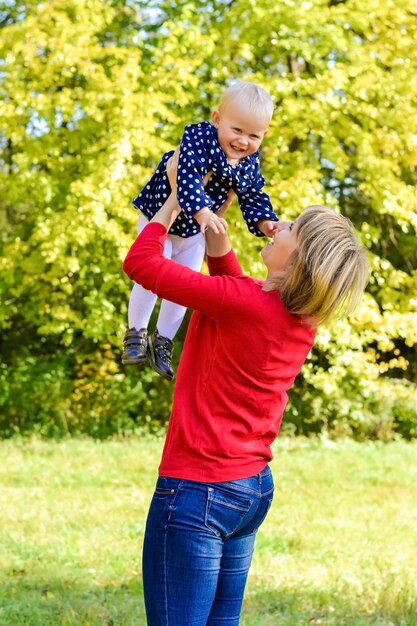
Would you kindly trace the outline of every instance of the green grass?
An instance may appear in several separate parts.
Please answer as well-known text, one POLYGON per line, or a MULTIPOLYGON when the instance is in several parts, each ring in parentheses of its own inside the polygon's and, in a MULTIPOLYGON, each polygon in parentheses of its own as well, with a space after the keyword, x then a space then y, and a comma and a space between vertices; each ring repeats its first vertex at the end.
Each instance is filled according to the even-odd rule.
MULTIPOLYGON (((272 466, 277 492, 270 514, 259 532, 242 615, 242 626, 417 626, 417 444, 398 442, 389 444, 292 440, 278 439, 272 466)), ((127 626, 146 625, 141 593, 140 554, 147 506, 153 489, 162 441, 148 439, 104 442, 72 440, 61 443, 34 440, 29 442, 3 441, 0 447, 0 626, 127 626)))

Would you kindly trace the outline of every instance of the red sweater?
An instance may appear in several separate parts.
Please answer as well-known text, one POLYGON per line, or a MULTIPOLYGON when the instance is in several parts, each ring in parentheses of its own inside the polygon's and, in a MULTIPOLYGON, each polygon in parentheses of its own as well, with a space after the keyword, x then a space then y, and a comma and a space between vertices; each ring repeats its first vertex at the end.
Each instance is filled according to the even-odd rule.
POLYGON ((167 230, 160 224, 151 223, 138 236, 124 262, 123 269, 129 277, 160 297, 194 309, 190 322, 177 374, 172 410, 159 473, 165 476, 205 482, 218 482, 249 477, 261 471, 272 457, 270 445, 277 435, 287 400, 287 393, 314 343, 315 331, 287 311, 277 291, 262 291, 262 282, 244 275, 233 251, 222 257, 208 257, 209 277, 162 257, 167 230))

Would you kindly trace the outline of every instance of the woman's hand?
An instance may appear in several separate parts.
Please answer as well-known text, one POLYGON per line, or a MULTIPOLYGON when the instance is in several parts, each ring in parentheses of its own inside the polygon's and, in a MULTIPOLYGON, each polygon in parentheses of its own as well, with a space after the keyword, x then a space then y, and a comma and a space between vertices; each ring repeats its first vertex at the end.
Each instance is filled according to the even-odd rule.
POLYGON ((224 218, 224 216, 227 210, 232 203, 234 199, 236 194, 231 189, 228 193, 228 196, 226 200, 220 208, 216 213, 218 217, 224 218))
POLYGON ((173 155, 169 158, 166 164, 166 170, 168 178, 171 188, 172 192, 176 193, 176 189, 177 187, 176 182, 178 165, 179 157, 179 146, 175 151, 173 155))

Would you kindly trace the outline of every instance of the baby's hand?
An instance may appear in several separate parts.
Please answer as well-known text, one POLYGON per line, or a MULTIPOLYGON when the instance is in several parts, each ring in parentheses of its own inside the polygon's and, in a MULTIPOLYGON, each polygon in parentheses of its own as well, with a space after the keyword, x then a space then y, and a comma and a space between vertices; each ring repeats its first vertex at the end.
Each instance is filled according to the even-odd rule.
POLYGON ((257 226, 260 231, 265 235, 268 237, 272 237, 279 228, 279 226, 280 222, 275 221, 266 219, 264 219, 257 222, 257 226))
POLYGON ((227 229, 227 223, 224 219, 219 217, 208 208, 204 208, 195 213, 194 217, 200 226, 200 230, 203 234, 207 228, 211 229, 217 234, 225 234, 227 229))

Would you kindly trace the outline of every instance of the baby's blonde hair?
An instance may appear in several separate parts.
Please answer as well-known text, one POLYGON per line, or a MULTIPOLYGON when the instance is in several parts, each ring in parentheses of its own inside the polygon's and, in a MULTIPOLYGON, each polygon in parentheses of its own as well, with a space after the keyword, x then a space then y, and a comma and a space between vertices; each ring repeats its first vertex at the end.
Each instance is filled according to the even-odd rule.
POLYGON ((365 248, 359 240, 350 221, 329 207, 317 205, 305 208, 296 221, 297 247, 291 256, 282 276, 278 280, 278 290, 288 310, 292 313, 313 318, 318 325, 332 318, 350 314, 356 307, 369 279, 369 265, 365 248))
POLYGON ((249 113, 259 117, 265 118, 269 123, 273 114, 274 104, 272 99, 269 93, 257 84, 245 81, 239 81, 230 86, 222 95, 219 105, 219 110, 231 104, 244 108, 249 113))

